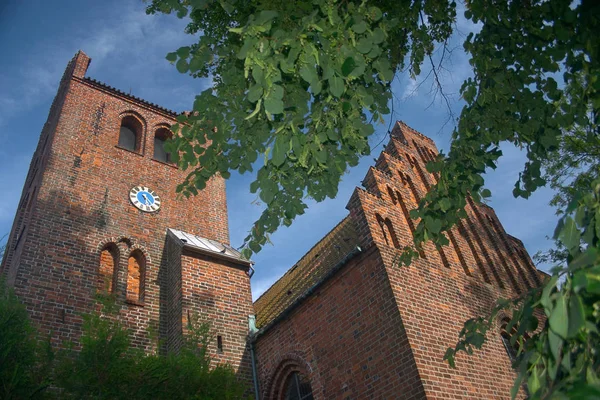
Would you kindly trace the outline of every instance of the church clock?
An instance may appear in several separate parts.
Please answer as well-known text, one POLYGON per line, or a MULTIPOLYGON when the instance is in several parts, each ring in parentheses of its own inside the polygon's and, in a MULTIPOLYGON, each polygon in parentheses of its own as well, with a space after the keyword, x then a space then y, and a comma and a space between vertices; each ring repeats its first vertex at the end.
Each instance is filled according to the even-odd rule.
POLYGON ((155 212, 159 210, 161 202, 159 196, 152 190, 146 187, 142 186, 136 186, 130 190, 129 197, 133 205, 142 211, 147 212, 155 212))

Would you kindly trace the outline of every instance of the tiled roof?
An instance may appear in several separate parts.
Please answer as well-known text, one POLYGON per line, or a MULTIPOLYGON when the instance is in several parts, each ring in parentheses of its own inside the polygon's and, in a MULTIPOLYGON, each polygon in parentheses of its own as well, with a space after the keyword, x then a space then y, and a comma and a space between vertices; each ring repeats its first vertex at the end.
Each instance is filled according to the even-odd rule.
POLYGON ((244 264, 252 264, 252 262, 244 258, 240 252, 228 245, 223 244, 214 240, 205 238, 178 230, 169 228, 168 232, 182 242, 183 246, 192 250, 196 250, 206 254, 213 255, 220 258, 224 258, 240 262, 244 264))
POLYGON ((86 76, 83 80, 97 87, 100 87, 104 89, 120 95, 153 108, 174 117, 178 116, 180 114, 172 110, 163 107, 145 100, 124 92, 116 88, 86 76))
POLYGON ((309 291, 312 287, 320 282, 334 270, 338 264, 356 250, 358 243, 358 237, 351 219, 346 217, 261 296, 254 304, 257 316, 256 321, 258 328, 263 328, 274 320, 289 307, 309 291))

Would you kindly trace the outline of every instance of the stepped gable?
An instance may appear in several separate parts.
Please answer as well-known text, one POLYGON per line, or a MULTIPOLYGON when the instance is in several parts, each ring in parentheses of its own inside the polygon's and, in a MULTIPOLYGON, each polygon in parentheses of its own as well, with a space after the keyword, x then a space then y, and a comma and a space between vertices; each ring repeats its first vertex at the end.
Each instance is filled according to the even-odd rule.
POLYGON ((336 266, 356 249, 359 241, 354 225, 350 217, 346 217, 335 227, 261 296, 254 304, 257 317, 257 328, 263 328, 272 322, 297 301, 309 293, 310 289, 336 270, 336 266))

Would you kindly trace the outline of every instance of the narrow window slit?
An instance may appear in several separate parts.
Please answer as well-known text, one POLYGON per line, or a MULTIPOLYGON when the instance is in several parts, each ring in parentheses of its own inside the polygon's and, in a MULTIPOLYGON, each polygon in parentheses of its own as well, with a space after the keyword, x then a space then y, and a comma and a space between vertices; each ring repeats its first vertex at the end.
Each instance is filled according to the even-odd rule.
MULTIPOLYGON (((511 284, 518 294, 522 292, 522 291, 516 280, 513 272, 507 264, 504 258, 501 253, 498 243, 495 239, 496 239, 490 229, 489 226, 483 218, 481 213, 478 207, 474 203, 470 197, 467 197, 467 201, 473 210, 477 221, 481 225, 487 236, 492 247, 496 253, 496 257, 503 268, 511 284)), ((523 274, 522 278, 526 280, 526 278, 523 274)))
POLYGON ((223 353, 223 342, 222 337, 223 336, 219 335, 217 337, 217 349, 218 353, 223 353))

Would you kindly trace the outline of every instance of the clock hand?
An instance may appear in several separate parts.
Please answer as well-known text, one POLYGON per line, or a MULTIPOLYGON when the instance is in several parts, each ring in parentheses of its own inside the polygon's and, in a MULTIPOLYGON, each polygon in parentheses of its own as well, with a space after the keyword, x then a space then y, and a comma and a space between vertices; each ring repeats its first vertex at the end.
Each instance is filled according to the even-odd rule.
POLYGON ((147 196, 145 195, 147 194, 142 194, 143 197, 145 201, 146 205, 150 206, 150 202, 147 196))

